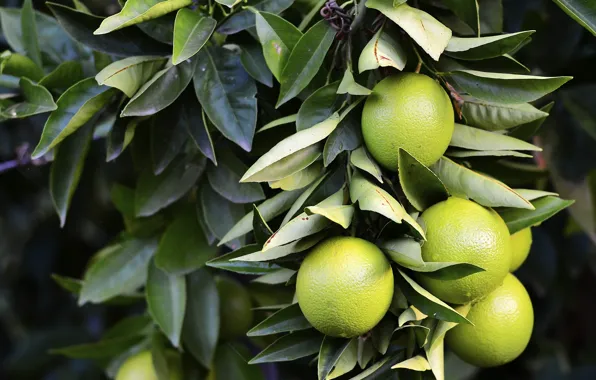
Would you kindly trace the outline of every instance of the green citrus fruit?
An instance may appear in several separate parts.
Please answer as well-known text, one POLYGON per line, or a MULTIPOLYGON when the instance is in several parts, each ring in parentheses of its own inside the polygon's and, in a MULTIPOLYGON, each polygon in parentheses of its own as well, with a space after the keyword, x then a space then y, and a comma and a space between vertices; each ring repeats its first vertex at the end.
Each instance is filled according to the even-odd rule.
MULTIPOLYGON (((130 357, 122 364, 117 373, 115 380, 159 380, 153 365, 152 355, 150 351, 143 351, 130 357)), ((168 366, 169 376, 169 380, 183 380, 181 356, 176 352, 169 350, 165 353, 168 366)))
POLYGON ((512 257, 510 267, 510 272, 514 272, 524 263, 527 258, 530 251, 531 246, 532 242, 532 235, 531 228, 528 227, 515 233, 510 236, 512 257))
POLYGON ((372 156, 383 166, 389 170, 397 171, 398 165, 398 149, 402 148, 413 156, 424 165, 428 166, 436 162, 445 152, 451 139, 454 128, 454 112, 448 95, 438 83, 425 75, 413 73, 403 73, 385 78, 375 86, 371 95, 367 98, 362 115, 362 132, 365 143, 372 156))
POLYGON ((524 351, 531 337, 534 319, 533 307, 529 296, 526 290, 519 280, 512 274, 508 274, 502 285, 487 296, 472 305, 467 317, 473 324, 460 324, 448 332, 446 336, 446 343, 460 358, 469 363, 481 367, 490 367, 502 365, 515 359, 524 351))
POLYGON ((485 270, 462 278, 445 280, 437 279, 421 274, 419 278, 423 286, 437 297, 449 303, 463 304, 488 294, 500 285, 508 272, 511 258, 509 233, 506 224, 496 212, 471 201, 451 196, 448 200, 436 204, 424 211, 421 216, 425 224, 427 241, 422 245, 422 259, 427 262, 456 262, 473 264, 485 270))
POLYGON ((225 339, 234 339, 245 335, 252 325, 253 319, 252 303, 248 291, 237 281, 228 277, 216 277, 216 283, 220 299, 220 338, 225 339))
POLYGON ((389 262, 379 248, 365 240, 352 237, 335 237, 318 244, 307 256, 301 265, 297 275, 296 293, 299 305, 307 320, 318 330, 329 336, 348 338, 358 336, 372 329, 385 315, 391 303, 394 288, 393 273, 389 262))

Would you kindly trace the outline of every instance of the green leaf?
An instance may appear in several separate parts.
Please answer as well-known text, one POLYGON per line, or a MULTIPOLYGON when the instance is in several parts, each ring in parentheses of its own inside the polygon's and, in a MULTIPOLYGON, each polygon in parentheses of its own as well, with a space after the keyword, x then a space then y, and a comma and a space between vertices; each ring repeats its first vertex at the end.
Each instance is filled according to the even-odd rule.
POLYGON ((94 77, 98 84, 116 88, 120 90, 131 99, 139 89, 161 68, 166 61, 165 58, 157 56, 136 56, 123 59, 112 63, 107 66, 94 77))
POLYGON ((157 324, 167 337, 174 347, 179 347, 183 321, 186 308, 186 283, 184 277, 179 275, 168 274, 157 267, 153 261, 150 262, 147 276, 146 293, 147 304, 149 312, 157 324))
POLYGON ((159 268, 170 274, 177 275, 182 275, 190 273, 204 266, 206 262, 214 256, 216 252, 215 247, 211 247, 206 241, 199 224, 194 210, 184 210, 177 216, 167 228, 161 238, 155 258, 155 264, 159 268))
POLYGON ((250 355, 246 347, 237 343, 223 343, 218 346, 216 352, 214 364, 214 373, 216 373, 218 377, 223 379, 246 380, 265 380, 262 370, 257 366, 252 366, 247 363, 246 355, 250 355))
POLYGON ((240 57, 242 65, 252 78, 269 87, 273 86, 272 74, 267 65, 261 48, 256 44, 246 44, 241 46, 241 53, 240 57))
POLYGON ((51 167, 50 176, 50 193, 54 207, 60 219, 60 224, 62 228, 65 223, 68 210, 73 196, 79 182, 90 145, 93 132, 93 123, 88 123, 70 136, 59 146, 54 155, 54 160, 51 167))
POLYGON ((178 117, 180 116, 182 104, 178 102, 173 105, 160 112, 154 117, 150 118, 150 147, 151 161, 153 165, 153 171, 155 175, 161 174, 168 166, 182 151, 186 142, 188 141, 188 134, 184 119, 178 117))
MULTIPOLYGON (((329 224, 329 219, 323 216, 314 214, 310 216, 304 211, 284 225, 270 237, 263 247, 262 251, 264 252, 268 250, 299 239, 308 236, 312 235, 325 229, 329 224)), ((343 188, 316 205, 320 208, 324 208, 343 205, 345 196, 345 188, 343 188)))
POLYGON ((102 339, 110 339, 135 336, 148 336, 154 329, 152 316, 146 315, 136 315, 121 319, 115 324, 103 333, 102 339))
MULTIPOLYGON (((166 343, 163 335, 159 331, 154 331, 152 335, 151 342, 151 355, 152 365, 158 380, 161 379, 169 379, 169 374, 168 361, 166 355, 166 343)), ((179 355, 177 352, 173 355, 179 355)))
POLYGON ((400 203, 384 190, 370 182, 357 171, 354 171, 350 185, 350 196, 352 203, 359 202, 359 208, 364 211, 371 211, 382 215, 399 224, 404 221, 409 225, 419 238, 425 239, 425 234, 422 228, 406 211, 400 203))
POLYGON ((192 97, 188 97, 185 102, 183 102, 180 116, 180 122, 184 124, 192 141, 200 152, 215 164, 217 163, 213 142, 209 131, 207 118, 203 110, 199 106, 196 96, 193 95, 192 97))
POLYGON ((260 275, 274 272, 281 268, 280 266, 275 264, 262 262, 257 262, 235 261, 233 259, 242 257, 260 250, 260 245, 252 244, 243 247, 237 250, 211 260, 206 263, 207 266, 219 269, 231 271, 237 273, 251 275, 260 275))
POLYGON ((317 206, 310 206, 305 209, 305 213, 308 215, 319 215, 324 217, 331 221, 340 225, 345 229, 349 227, 352 221, 353 215, 355 210, 353 205, 342 205, 340 206, 323 207, 317 206))
POLYGON ((350 380, 358 380, 373 379, 389 371, 391 366, 398 362, 403 356, 401 353, 397 355, 387 355, 380 359, 375 363, 359 374, 349 379, 350 380))
POLYGON ((200 364, 206 368, 211 368, 218 339, 220 324, 219 305, 220 301, 215 282, 209 272, 204 269, 200 269, 187 276, 187 290, 188 298, 182 333, 182 338, 185 346, 188 351, 200 364))
POLYGON ((296 331, 308 329, 312 327, 306 319, 300 309, 299 305, 295 303, 276 312, 252 328, 247 334, 250 337, 271 335, 286 332, 296 331))
POLYGON ((451 30, 443 25, 428 13, 412 7, 405 3, 394 7, 393 0, 368 0, 365 7, 376 9, 382 13, 403 29, 418 45, 437 62, 445 49, 451 37, 451 30))
POLYGON ((144 120, 141 118, 135 118, 129 119, 121 118, 117 118, 110 130, 107 139, 106 162, 112 161, 119 157, 132 141, 135 135, 136 127, 144 120))
POLYGON ((475 34, 480 35, 480 24, 479 9, 479 5, 477 0, 444 0, 445 5, 454 12, 456 16, 466 23, 467 25, 471 27, 475 34))
POLYGON ((267 223, 263 218, 257 207, 253 203, 253 230, 256 243, 262 246, 266 241, 273 233, 273 232, 267 223))
POLYGON ((530 158, 534 157, 530 154, 522 153, 516 151, 500 150, 486 150, 480 151, 464 150, 452 149, 447 151, 445 155, 451 157, 461 158, 474 157, 505 157, 509 156, 511 157, 530 158))
POLYGON ((491 131, 497 131, 511 128, 522 124, 529 123, 539 120, 543 120, 549 114, 543 110, 539 110, 530 104, 526 103, 514 104, 507 104, 488 102, 470 97, 464 96, 464 103, 462 109, 462 114, 469 125, 491 131))
POLYGON ((299 131, 310 128, 327 119, 340 107, 343 97, 339 97, 337 94, 340 82, 334 82, 320 88, 311 94, 302 104, 298 112, 296 120, 296 130, 299 131))
POLYGON ((442 182, 434 173, 406 151, 400 148, 398 155, 399 180, 403 190, 408 200, 417 210, 422 211, 426 209, 434 204, 446 199, 450 195, 442 182))
POLYGON ((533 210, 526 210, 510 208, 497 210, 507 225, 511 235, 525 228, 536 225, 546 220, 562 210, 572 205, 575 201, 571 200, 565 200, 552 196, 546 196, 533 201, 532 204, 535 209, 533 210))
POLYGON ((297 119, 297 114, 292 114, 294 115, 290 115, 276 119, 266 124, 259 129, 258 129, 256 133, 259 133, 276 127, 279 126, 287 124, 295 123, 297 119))
POLYGON ((331 380, 341 376, 353 370, 357 364, 358 346, 358 339, 352 338, 348 346, 343 352, 336 363, 334 368, 328 376, 327 379, 331 380))
MULTIPOLYGON (((228 18, 224 19, 219 27, 217 28, 217 32, 226 35, 234 34, 246 29, 254 27, 256 23, 255 14, 252 9, 242 9, 232 13, 228 18)), ((274 14, 278 14, 291 6, 294 0, 257 0, 253 1, 248 1, 248 5, 255 10, 262 12, 268 12, 274 14)))
POLYGON ((542 148, 536 146, 510 136, 483 130, 455 123, 454 131, 449 146, 474 150, 509 150, 542 151, 542 148))
POLYGON ((352 340, 350 339, 336 338, 328 336, 325 336, 320 348, 318 362, 318 379, 323 380, 327 379, 329 374, 336 365, 342 355, 348 348, 352 340))
POLYGON ((33 5, 32 0, 24 0, 21 12, 21 32, 26 55, 39 67, 43 67, 42 59, 38 39, 38 32, 36 22, 35 11, 33 5))
POLYGON ((591 33, 596 36, 596 4, 589 0, 553 0, 561 9, 591 33))
POLYGON ((156 40, 165 44, 169 45, 173 45, 173 41, 175 18, 175 14, 172 12, 158 18, 143 22, 136 25, 139 28, 147 35, 156 40))
POLYGON ((98 86, 94 78, 87 78, 77 83, 64 92, 57 101, 57 109, 51 113, 46 122, 39 142, 31 156, 34 159, 41 157, 67 137, 90 120, 111 99, 115 91, 106 86, 98 86))
POLYGON ((101 340, 95 343, 91 343, 71 346, 50 350, 50 354, 57 354, 76 359, 102 359, 116 356, 124 352, 132 346, 140 342, 144 338, 141 336, 129 336, 127 337, 119 337, 101 340))
POLYGON ((318 352, 324 336, 316 331, 309 329, 309 330, 294 332, 286 335, 278 339, 249 361, 249 364, 254 364, 275 362, 290 361, 312 355, 318 352))
POLYGON ((257 113, 256 86, 254 81, 242 67, 239 54, 224 48, 208 48, 201 50, 197 56, 198 60, 194 78, 194 86, 196 94, 205 112, 214 125, 225 137, 238 145, 246 151, 250 151, 252 147, 252 142, 256 126, 257 113))
POLYGON ((420 311, 427 315, 440 320, 444 320, 449 322, 466 323, 470 323, 467 319, 442 301, 424 289, 402 271, 398 269, 398 271, 401 276, 396 276, 396 277, 401 289, 410 303, 417 307, 420 311))
POLYGON ((326 232, 324 231, 287 244, 272 248, 266 251, 260 251, 254 252, 238 257, 230 259, 232 261, 259 262, 278 259, 296 253, 302 252, 313 247, 326 236, 326 232))
POLYGON ((121 11, 103 20, 100 26, 95 30, 94 35, 106 34, 114 31, 123 28, 150 20, 158 18, 168 13, 190 5, 193 2, 190 0, 127 0, 121 11))
POLYGON ((324 139, 336 128, 340 120, 339 115, 336 113, 324 121, 306 130, 300 131, 288 137, 277 144, 268 152, 259 158, 248 170, 241 179, 241 182, 254 182, 273 181, 281 179, 302 169, 314 161, 320 154, 312 154, 317 152, 315 144, 324 139), (289 174, 287 169, 279 172, 285 166, 293 169, 289 174), (297 161, 301 162, 295 171, 296 166, 290 164, 297 161), (300 153, 305 153, 306 159, 300 153))
POLYGON ((534 201, 534 200, 548 196, 557 196, 560 194, 556 193, 547 191, 531 189, 514 189, 515 191, 527 200, 530 201, 534 201))
MULTIPOLYGON (((258 205, 258 208, 264 221, 268 222, 288 210, 300 195, 300 191, 282 191, 258 205)), ((253 223, 254 213, 251 211, 239 220, 221 239, 218 245, 221 245, 246 234, 253 230, 253 223)))
POLYGON ((337 91, 338 94, 347 94, 359 96, 366 96, 371 94, 373 92, 369 89, 361 85, 355 81, 353 74, 349 67, 344 73, 344 75, 337 91))
POLYGON ((367 368, 368 364, 373 358, 375 354, 375 349, 371 339, 359 339, 358 342, 357 361, 361 369, 367 368))
POLYGON ((205 159, 194 159, 186 160, 180 159, 170 165, 162 174, 155 176, 149 168, 140 173, 135 193, 135 214, 137 217, 144 216, 149 216, 168 206, 182 197, 196 182, 204 170, 205 166, 205 159))
POLYGON ((358 69, 359 73, 369 70, 373 70, 382 67, 393 67, 401 71, 404 69, 407 62, 407 54, 399 41, 393 37, 392 33, 385 30, 389 28, 388 24, 383 24, 364 48, 360 54, 358 62, 358 69))
POLYGON ((334 131, 330 134, 325 143, 323 151, 323 161, 325 167, 329 166, 337 157, 341 153, 344 151, 352 151, 362 144, 362 140, 360 120, 360 113, 356 112, 350 112, 342 119, 334 131))
POLYGON ((247 168, 242 161, 227 149, 224 149, 224 153, 220 155, 218 166, 211 166, 207 172, 208 179, 211 186, 217 193, 233 203, 253 203, 265 199, 265 195, 260 184, 256 183, 239 183, 240 179, 247 168))
MULTIPOLYGON (((84 282, 80 280, 54 274, 50 275, 54 281, 63 289, 73 294, 78 296, 84 282)), ((143 295, 139 293, 129 293, 131 294, 120 295, 112 298, 104 302, 107 305, 128 305, 139 302, 140 300, 145 299, 143 295)))
POLYGON ((530 121, 510 131, 509 134, 511 136, 519 139, 526 140, 535 135, 546 119, 548 115, 554 104, 554 102, 550 102, 539 110, 547 114, 546 115, 533 121, 530 121))
POLYGON ((186 8, 177 11, 174 28, 173 49, 172 61, 174 66, 192 57, 202 48, 209 39, 215 29, 216 21, 210 17, 205 17, 198 13, 186 8))
POLYGON ((399 363, 391 367, 393 369, 401 369, 399 368, 407 369, 415 371, 426 371, 431 369, 429 363, 423 356, 419 355, 414 357, 413 357, 399 363))
POLYGON ((362 146, 352 152, 350 156, 350 161, 352 165, 370 174, 374 177, 381 183, 383 183, 382 175, 382 171, 378 165, 370 156, 368 152, 364 146, 362 146))
POLYGON ((143 116, 152 115, 169 106, 178 98, 190 82, 193 76, 195 69, 195 61, 187 60, 178 65, 174 66, 169 61, 164 69, 158 71, 146 82, 142 85, 121 112, 121 117, 132 116, 143 116))
POLYGON ((533 30, 520 32, 486 37, 464 38, 452 36, 445 50, 445 54, 455 58, 466 60, 483 60, 498 57, 516 50, 536 31, 533 30))
MULTIPOLYGON (((244 206, 240 204, 235 204, 222 197, 209 186, 205 185, 200 188, 200 200, 203 213, 204 219, 208 227, 215 236, 220 239, 224 237, 229 230, 241 219, 245 212, 244 206)), ((243 238, 237 238, 226 243, 226 245, 232 249, 236 249, 245 244, 243 238)))
POLYGON ((255 14, 256 24, 256 31, 263 49, 263 53, 266 63, 276 79, 281 80, 283 70, 288 60, 293 49, 302 36, 302 34, 294 25, 282 18, 274 14, 266 12, 258 12, 255 14))
POLYGON ((85 78, 84 77, 83 67, 79 61, 64 61, 51 72, 39 80, 39 85, 52 89, 66 89, 85 78))
POLYGON ((409 238, 399 238, 381 242, 380 247, 389 257, 392 260, 398 264, 407 268, 415 268, 424 267, 425 263, 422 258, 420 245, 416 240, 409 238))
POLYGON ((253 282, 270 285, 274 285, 287 284, 292 278, 296 276, 297 271, 285 268, 281 268, 274 272, 263 275, 251 281, 253 282))
POLYGON ((526 200, 502 182, 464 167, 447 158, 443 157, 436 163, 432 165, 431 169, 445 185, 451 194, 470 198, 482 205, 490 207, 512 207, 532 210, 534 208, 531 203, 526 200))
POLYGON ((557 77, 544 77, 525 75, 484 72, 472 70, 456 70, 446 74, 459 88, 477 98, 491 102, 504 103, 523 103, 533 101, 542 97, 545 95, 554 91, 573 78, 567 76, 557 77))
POLYGON ((412 305, 402 313, 398 318, 398 323, 399 327, 402 327, 405 323, 413 321, 420 321, 428 317, 427 316, 427 315, 419 311, 415 306, 412 305))
POLYGON ((24 77, 19 80, 19 84, 21 89, 22 95, 24 101, 22 102, 11 105, 1 111, 1 116, 5 118, 24 118, 39 114, 53 111, 57 109, 57 106, 50 92, 44 87, 36 83, 25 77, 24 77))
MULTIPOLYGON (((75 40, 95 50, 105 53, 120 56, 126 56, 160 54, 168 54, 170 50, 170 46, 157 42, 149 37, 137 28, 129 28, 111 34, 98 36, 93 33, 101 24, 104 18, 91 15, 76 10, 60 4, 48 2, 47 5, 54 15, 62 28, 75 40)), ((43 51, 44 41, 40 39, 40 46, 43 51)))
POLYGON ((284 67, 280 77, 280 92, 276 107, 280 106, 298 95, 301 91, 305 89, 318 72, 329 49, 334 40, 336 32, 326 20, 321 20, 307 31, 300 39, 292 50, 284 67))
POLYGON ((304 188, 313 182, 320 177, 323 167, 323 162, 317 161, 309 166, 289 176, 277 181, 268 183, 272 189, 279 188, 286 191, 290 191, 304 188))
POLYGON ((44 75, 42 68, 36 65, 34 61, 27 57, 22 55, 6 51, 0 55, 0 74, 9 75, 17 77, 25 77, 38 82, 44 75))
POLYGON ((389 317, 385 317, 373 328, 371 336, 372 340, 374 346, 380 354, 385 355, 389 347, 396 324, 395 319, 389 317))
POLYGON ((157 247, 157 242, 153 239, 132 239, 106 247, 102 251, 103 255, 89 267, 84 276, 83 283, 78 302, 80 306, 88 302, 95 303, 100 303, 118 295, 133 292, 144 284, 146 279, 148 264, 157 247))

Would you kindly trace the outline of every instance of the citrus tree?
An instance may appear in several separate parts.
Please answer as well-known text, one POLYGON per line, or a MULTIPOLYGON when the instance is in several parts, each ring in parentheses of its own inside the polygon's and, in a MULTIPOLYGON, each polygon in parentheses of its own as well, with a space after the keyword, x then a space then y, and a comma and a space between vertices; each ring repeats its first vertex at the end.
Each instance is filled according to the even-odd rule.
MULTIPOLYGON (((126 228, 90 261, 81 280, 55 274, 55 282, 76 295, 79 304, 140 305, 146 312, 122 319, 97 342, 55 349, 55 354, 92 359, 115 379, 260 379, 264 375, 256 364, 311 358, 319 379, 430 376, 443 380, 445 347, 473 365, 491 367, 511 362, 523 352, 532 334, 533 308, 524 286, 511 273, 527 258, 532 240, 531 228, 574 203, 546 190, 531 159, 542 150, 532 139, 553 107, 550 94, 572 78, 565 76, 544 77, 532 74, 515 56, 530 42, 533 30, 503 33, 502 8, 489 1, 252 1, 126 0, 117 13, 106 18, 95 15, 80 0, 71 5, 45 3, 51 14, 35 11, 30 0, 20 8, 0 8, 2 31, 11 50, 1 54, 2 85, 10 90, 1 102, 2 119, 30 118, 44 122, 36 148, 22 153, 21 162, 51 165, 50 190, 54 208, 64 226, 91 144, 100 139, 105 147, 105 160, 113 165, 132 165, 131 174, 111 184, 111 201, 120 212, 126 228)), ((556 1, 565 11, 594 33, 593 6, 585 1, 556 1)))

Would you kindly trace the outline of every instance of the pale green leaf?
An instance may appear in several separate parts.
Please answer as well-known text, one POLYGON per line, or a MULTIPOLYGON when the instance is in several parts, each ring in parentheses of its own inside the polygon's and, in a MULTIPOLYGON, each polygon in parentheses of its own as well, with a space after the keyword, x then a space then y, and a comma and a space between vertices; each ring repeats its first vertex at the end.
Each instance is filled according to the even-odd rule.
POLYGON ((399 70, 403 70, 407 62, 407 54, 399 41, 394 38, 392 34, 387 32, 387 27, 385 23, 367 44, 360 54, 358 62, 358 69, 360 73, 369 70, 373 70, 379 67, 393 67, 399 70))
POLYGON ((161 68, 166 61, 166 58, 155 56, 136 56, 123 59, 112 63, 107 66, 95 76, 97 83, 101 85, 117 88, 126 94, 129 98, 133 97, 138 90, 161 68))
POLYGON ((407 369, 415 371, 426 371, 431 369, 429 364, 427 360, 422 356, 418 355, 418 356, 413 357, 399 363, 391 367, 393 369, 401 369, 399 368, 407 369))
POLYGON ((542 148, 536 146, 510 136, 475 128, 456 123, 454 130, 449 146, 474 150, 511 150, 534 151, 542 151, 542 148))
POLYGON ((362 146, 351 152, 350 159, 351 164, 360 169, 370 174, 374 177, 381 183, 383 183, 382 174, 381 170, 377 163, 372 159, 364 146, 362 146))

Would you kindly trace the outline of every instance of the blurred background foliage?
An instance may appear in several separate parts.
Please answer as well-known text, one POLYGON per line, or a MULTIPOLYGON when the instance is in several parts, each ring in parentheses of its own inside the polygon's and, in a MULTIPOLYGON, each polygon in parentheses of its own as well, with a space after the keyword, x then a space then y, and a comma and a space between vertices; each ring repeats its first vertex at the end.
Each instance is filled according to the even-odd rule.
MULTIPOLYGON (((538 166, 545 170, 528 172, 522 179, 537 178, 545 188, 559 192, 562 198, 577 200, 571 208, 534 229, 534 243, 530 257, 518 273, 521 280, 527 284, 535 306, 536 324, 531 343, 521 358, 506 366, 479 372, 450 355, 446 362, 447 379, 596 379, 596 326, 593 321, 596 310, 594 291, 596 287, 596 214, 593 207, 596 191, 596 38, 572 20, 550 0, 503 0, 504 32, 537 29, 531 43, 515 56, 536 74, 549 76, 572 75, 575 80, 537 106, 554 101, 554 106, 536 142, 546 149, 537 159, 538 166)), ((105 145, 100 142, 93 143, 66 225, 61 229, 51 203, 48 188, 49 168, 41 162, 29 163, 21 155, 37 143, 46 115, 21 120, 0 122, 0 379, 101 379, 103 374, 92 363, 48 354, 50 348, 85 342, 95 339, 122 317, 142 310, 142 305, 122 306, 89 305, 79 308, 74 297, 57 286, 51 277, 52 272, 79 279, 92 254, 104 246, 123 229, 122 220, 110 201, 110 185, 114 182, 133 186, 132 163, 129 155, 124 155, 115 163, 105 164, 105 145)), ((268 379, 308 379, 313 372, 306 361, 264 368, 268 379)), ((85 4, 97 15, 111 14, 118 9, 116 1, 86 0, 85 4)), ((20 7, 20 0, 2 0, 2 7, 20 7)), ((37 10, 48 12, 42 1, 33 1, 37 10)), ((8 48, 4 35, 0 37, 1 50, 8 48)))

